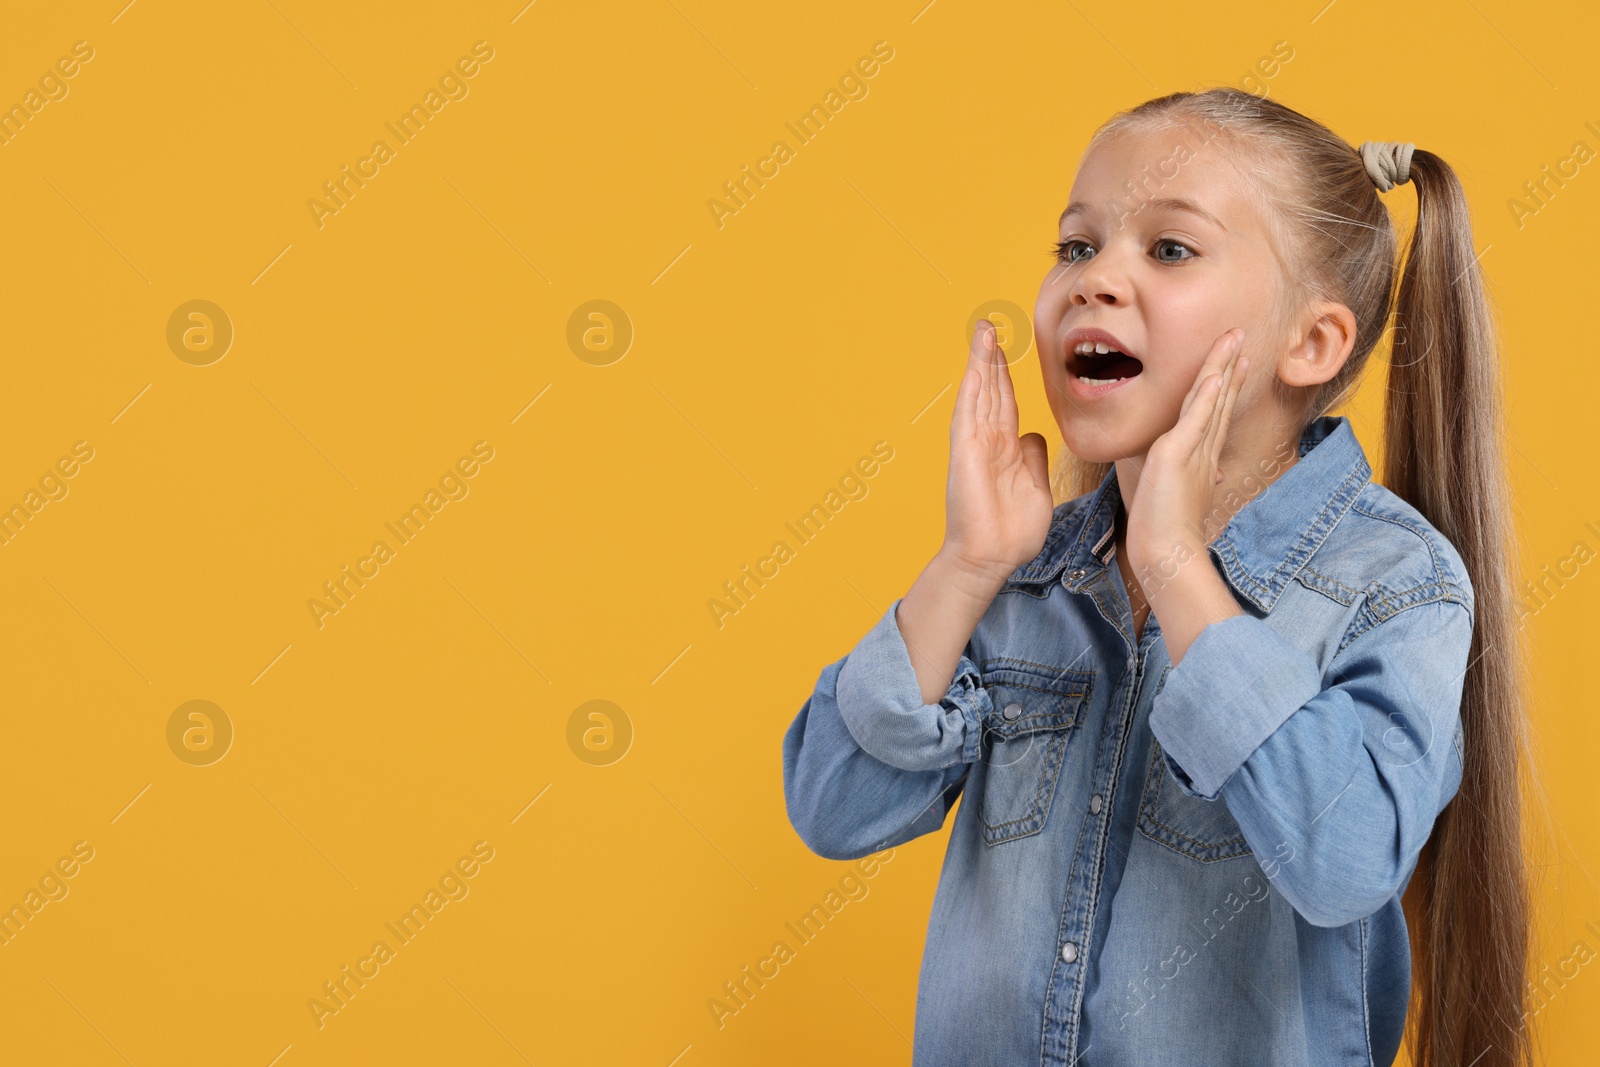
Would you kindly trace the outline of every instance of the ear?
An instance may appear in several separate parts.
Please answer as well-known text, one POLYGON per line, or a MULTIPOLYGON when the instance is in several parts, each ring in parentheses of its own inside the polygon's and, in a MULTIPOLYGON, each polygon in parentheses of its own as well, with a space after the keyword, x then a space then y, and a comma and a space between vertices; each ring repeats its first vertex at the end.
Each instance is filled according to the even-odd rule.
POLYGON ((1353 312, 1343 304, 1332 302, 1318 302, 1307 311, 1308 323, 1298 335, 1293 337, 1280 362, 1279 378, 1289 386, 1310 386, 1323 384, 1337 374, 1352 351, 1357 331, 1357 325, 1353 312))

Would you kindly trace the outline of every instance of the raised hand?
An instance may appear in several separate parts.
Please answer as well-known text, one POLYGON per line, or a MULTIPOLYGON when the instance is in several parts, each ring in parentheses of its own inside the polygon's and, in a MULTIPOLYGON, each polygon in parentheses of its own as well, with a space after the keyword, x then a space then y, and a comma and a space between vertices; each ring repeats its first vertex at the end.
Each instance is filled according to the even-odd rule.
POLYGON ((1180 563, 1192 557, 1207 558, 1204 520, 1211 508, 1214 488, 1224 477, 1218 465, 1234 402, 1242 384, 1249 359, 1240 355, 1244 339, 1243 330, 1236 327, 1218 337, 1184 401, 1176 425, 1152 443, 1138 479, 1136 497, 1127 507, 1127 546, 1129 562, 1142 573, 1171 573, 1173 560, 1180 563))
POLYGON ((1003 351, 997 345, 994 327, 986 318, 976 324, 967 368, 958 392, 950 433, 951 451, 948 482, 946 534, 941 554, 975 573, 1000 582, 1042 550, 1052 518, 1054 506, 1049 484, 1046 440, 1039 432, 1018 436, 1019 422, 1015 397, 1003 351))

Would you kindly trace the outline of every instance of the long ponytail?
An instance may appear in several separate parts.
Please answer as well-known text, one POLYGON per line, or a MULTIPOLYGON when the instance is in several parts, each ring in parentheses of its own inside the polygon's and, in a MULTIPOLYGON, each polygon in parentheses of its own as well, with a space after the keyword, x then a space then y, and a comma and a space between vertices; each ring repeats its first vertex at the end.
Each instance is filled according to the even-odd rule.
POLYGON ((1384 485, 1414 507, 1457 548, 1473 585, 1476 619, 1461 707, 1465 764, 1460 790, 1439 816, 1405 897, 1413 945, 1415 1022, 1411 1055, 1417 1067, 1509 1067, 1532 1062, 1531 1034, 1523 1024, 1531 905, 1523 856, 1519 758, 1529 749, 1524 708, 1525 648, 1518 622, 1511 564, 1518 556, 1504 465, 1504 429, 1497 334, 1474 249, 1466 199, 1456 175, 1438 155, 1418 149, 1409 168, 1419 201, 1416 225, 1407 247, 1396 311, 1385 415, 1384 485))

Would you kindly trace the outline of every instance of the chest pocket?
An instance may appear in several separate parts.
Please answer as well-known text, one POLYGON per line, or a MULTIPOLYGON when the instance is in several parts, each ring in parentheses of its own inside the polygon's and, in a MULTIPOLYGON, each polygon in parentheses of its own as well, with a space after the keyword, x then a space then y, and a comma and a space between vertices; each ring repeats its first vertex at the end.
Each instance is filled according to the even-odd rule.
POLYGON ((1092 690, 1092 670, 1065 670, 1008 658, 986 660, 982 666, 983 683, 991 698, 991 711, 986 715, 980 756, 982 783, 978 791, 984 838, 992 846, 1038 833, 1045 826, 1070 740, 1081 721, 1092 690))
MULTIPOLYGON (((1184 793, 1170 774, 1159 742, 1152 736, 1150 761, 1148 765, 1137 824, 1141 833, 1152 840, 1198 861, 1211 862, 1252 855, 1252 851, 1222 797, 1210 802, 1184 793)), ((1158 694, 1172 668, 1169 664, 1164 669, 1157 687, 1158 694)))

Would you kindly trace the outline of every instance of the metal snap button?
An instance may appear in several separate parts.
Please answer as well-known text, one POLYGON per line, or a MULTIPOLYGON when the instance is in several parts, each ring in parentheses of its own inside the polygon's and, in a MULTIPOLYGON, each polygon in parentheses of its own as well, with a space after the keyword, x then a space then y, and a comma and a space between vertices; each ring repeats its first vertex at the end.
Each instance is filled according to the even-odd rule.
POLYGON ((1017 719, 1021 716, 1022 710, 1019 704, 1013 703, 1008 705, 1004 708, 1002 713, 1004 718, 1009 721, 1013 721, 1017 719))
POLYGON ((1092 814, 1097 814, 1101 811, 1102 805, 1102 801, 1100 795, 1096 795, 1091 798, 1089 807, 1092 814))
POLYGON ((1076 581, 1084 577, 1086 573, 1086 571, 1082 569, 1077 569, 1072 571, 1069 576, 1071 580, 1076 581))
POLYGON ((1061 952, 1063 961, 1070 964, 1076 960, 1077 956, 1077 946, 1072 942, 1068 942, 1063 945, 1061 952))

